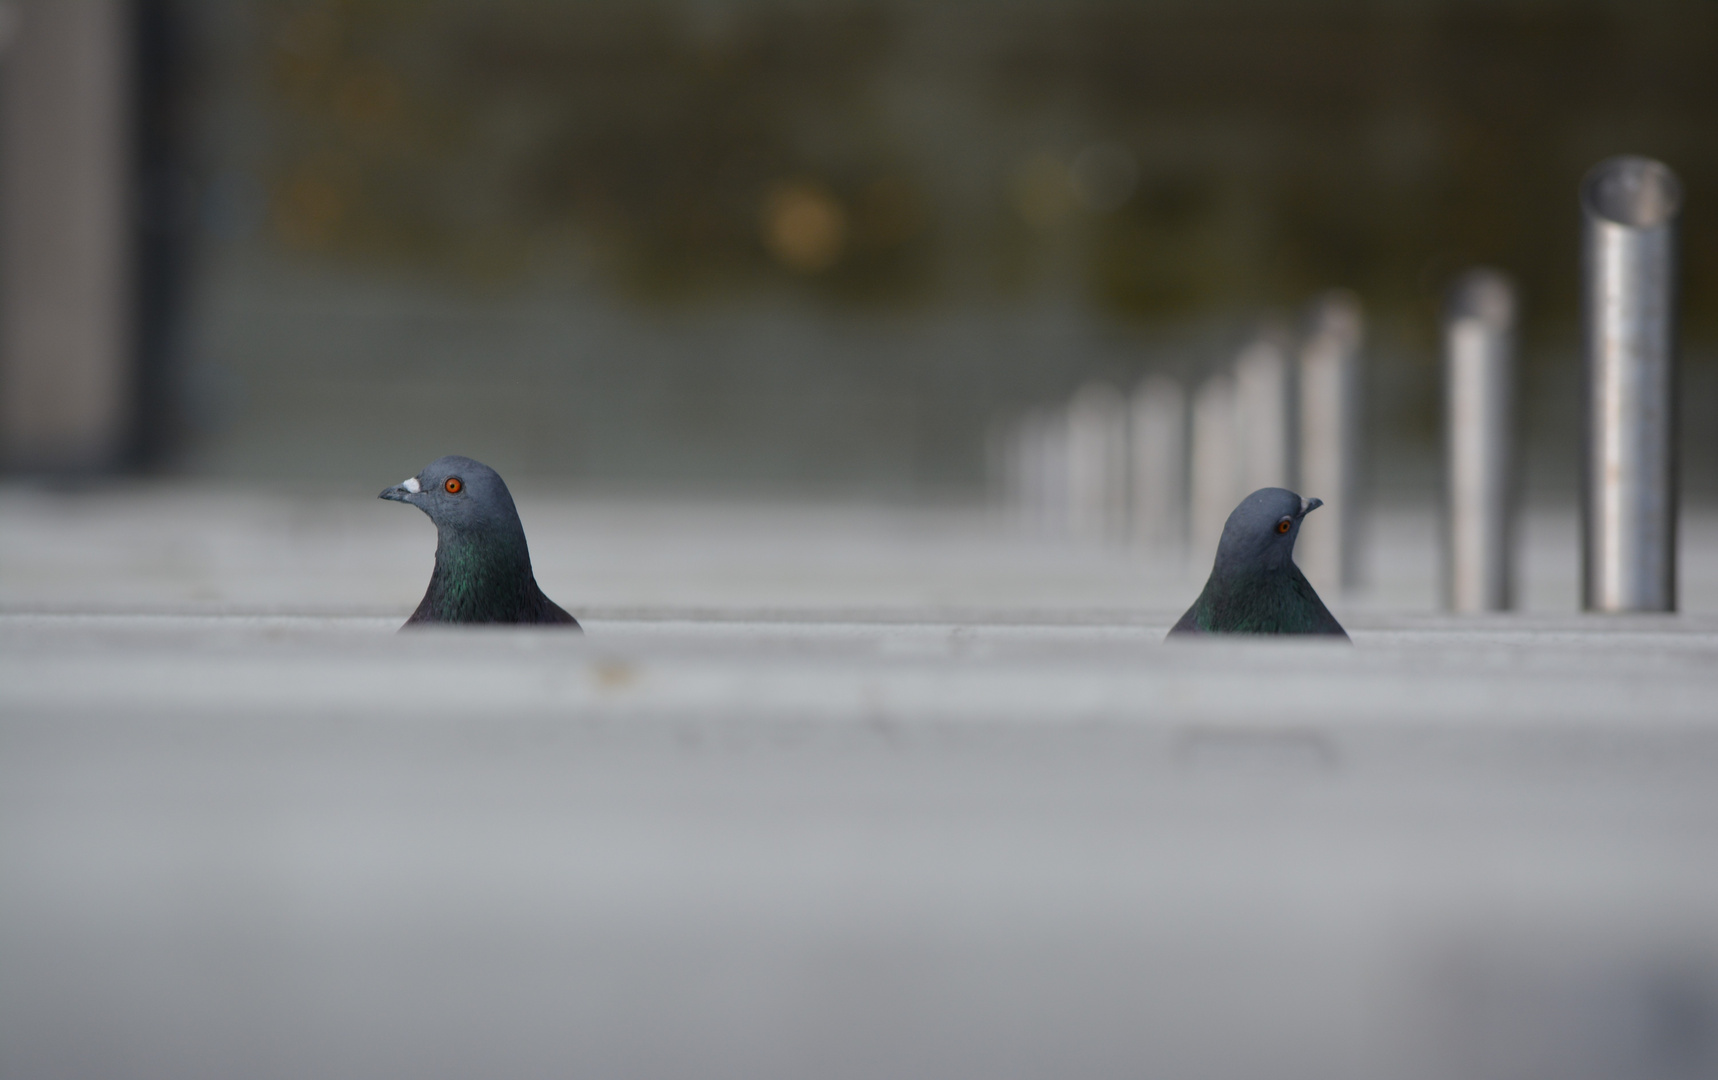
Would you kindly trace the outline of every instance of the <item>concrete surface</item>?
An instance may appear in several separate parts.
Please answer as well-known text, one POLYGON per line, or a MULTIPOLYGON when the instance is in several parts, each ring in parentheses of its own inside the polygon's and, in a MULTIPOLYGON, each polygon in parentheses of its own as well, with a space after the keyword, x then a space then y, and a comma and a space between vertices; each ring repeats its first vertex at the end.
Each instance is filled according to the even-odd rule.
POLYGON ((9 1077, 1594 1077, 1718 1076, 1718 647, 1711 519, 1692 519, 1683 616, 1582 618, 1558 585, 1555 516, 1530 527, 1529 613, 1485 619, 1435 614, 1427 523, 1397 514, 1373 528, 1373 589, 1337 604, 1355 643, 1219 642, 1164 646, 1161 633, 1190 597, 1186 570, 1020 539, 978 512, 521 500, 546 589, 586 620, 587 636, 501 630, 394 634, 425 580, 434 537, 421 517, 381 503, 142 487, 80 496, 0 491, 0 1076, 9 1077))

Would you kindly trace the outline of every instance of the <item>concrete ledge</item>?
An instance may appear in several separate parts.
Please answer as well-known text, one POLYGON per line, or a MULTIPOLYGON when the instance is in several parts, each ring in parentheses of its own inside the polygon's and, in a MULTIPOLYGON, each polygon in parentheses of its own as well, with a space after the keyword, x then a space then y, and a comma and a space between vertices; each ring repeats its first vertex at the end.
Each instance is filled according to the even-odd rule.
POLYGON ((950 517, 699 518, 662 540, 663 511, 569 515, 541 547, 593 574, 586 635, 498 629, 396 634, 434 540, 407 514, 399 534, 267 500, 240 511, 51 501, 45 516, 0 522, 0 1075, 188 1078, 241 1076, 1066 1077, 1699 1077, 1718 1065, 1718 614, 1603 618, 1546 612, 1468 619, 1355 603, 1352 647, 1305 641, 1162 642, 1181 582, 1110 556, 1037 549, 950 517), (322 614, 209 613, 241 603, 322 614), (130 580, 123 602, 101 612, 102 591, 130 580))

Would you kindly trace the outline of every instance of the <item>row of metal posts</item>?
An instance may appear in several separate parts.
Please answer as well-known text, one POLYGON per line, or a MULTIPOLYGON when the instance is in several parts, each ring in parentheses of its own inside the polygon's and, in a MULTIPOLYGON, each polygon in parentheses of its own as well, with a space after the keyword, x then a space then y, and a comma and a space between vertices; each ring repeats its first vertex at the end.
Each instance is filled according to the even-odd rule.
POLYGON ((1300 563, 1320 586, 1337 590, 1353 580, 1355 471, 1358 455, 1360 308, 1352 294, 1335 290, 1312 304, 1304 335, 1295 343, 1281 328, 1267 328, 1245 346, 1222 371, 1208 377, 1189 398, 1178 381, 1163 375, 1148 376, 1126 396, 1110 384, 1084 384, 1064 406, 1034 410, 1019 421, 1002 444, 1003 467, 1012 501, 1038 531, 1085 541, 1128 542, 1163 553, 1213 551, 1227 516, 1241 498, 1261 486, 1302 487, 1326 500, 1333 512, 1307 525, 1300 541, 1300 563))
MULTIPOLYGON (((1190 408, 1180 383, 1160 374, 1143 380, 1128 397, 1104 383, 1086 384, 1064 407, 1034 410, 1002 440, 1002 463, 1012 501, 1039 530, 1086 540, 1128 541, 1160 551, 1189 549, 1201 560, 1213 552, 1228 514, 1243 495, 1260 487, 1285 486, 1324 499, 1329 509, 1303 526, 1296 559, 1319 589, 1340 589, 1355 580, 1357 474, 1361 458, 1358 380, 1363 319, 1353 295, 1336 290, 1315 302, 1298 346, 1281 329, 1267 329, 1193 392, 1190 408)), ((1677 243, 1681 188, 1670 168, 1650 159, 1620 156, 1597 165, 1581 185, 1583 276, 1582 604, 1587 610, 1615 612, 1675 610, 1677 243)), ((1458 278, 1446 300, 1443 327, 1446 500, 1443 513, 1446 605, 1458 612, 1502 611, 1514 605, 1514 525, 1518 501, 1516 373, 1518 305, 1511 280, 1497 271, 1478 268, 1458 278)))
MULTIPOLYGON (((1677 230, 1681 188, 1671 169, 1651 159, 1627 156, 1602 161, 1581 184, 1582 236, 1583 441, 1581 466, 1582 606, 1599 612, 1664 612, 1676 610, 1677 463, 1676 458, 1677 230)), ((1496 271, 1478 270, 1461 277, 1451 292, 1444 319, 1446 500, 1446 601, 1452 611, 1501 611, 1513 605, 1514 520, 1519 486, 1514 434, 1516 423, 1516 300, 1509 280, 1496 271)))

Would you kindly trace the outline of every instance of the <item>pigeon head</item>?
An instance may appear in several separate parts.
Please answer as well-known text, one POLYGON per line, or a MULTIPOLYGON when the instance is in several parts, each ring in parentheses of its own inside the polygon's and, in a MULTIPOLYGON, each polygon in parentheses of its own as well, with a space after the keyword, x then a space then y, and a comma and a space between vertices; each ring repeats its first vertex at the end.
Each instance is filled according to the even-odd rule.
POLYGON ((1229 516, 1220 539, 1213 569, 1200 596, 1170 631, 1170 636, 1209 634, 1308 634, 1347 638, 1347 634, 1294 563, 1293 550, 1303 516, 1323 503, 1280 488, 1262 488, 1245 497, 1229 516))
POLYGON ((381 492, 379 498, 412 504, 428 515, 440 529, 467 532, 520 529, 516 508, 506 484, 493 469, 470 458, 451 454, 434 461, 414 476, 381 492))
POLYGON ((1305 499, 1290 491, 1280 488, 1263 488, 1246 497, 1227 518, 1216 556, 1216 571, 1256 569, 1279 569, 1291 565, 1294 545, 1304 515, 1323 504, 1318 498, 1305 499))
POLYGON ((543 594, 534 577, 523 527, 507 485, 493 469, 465 456, 446 456, 431 463, 416 475, 379 493, 382 499, 415 505, 435 522, 438 538, 435 565, 426 594, 407 624, 444 623, 516 623, 578 625, 575 618, 543 594))

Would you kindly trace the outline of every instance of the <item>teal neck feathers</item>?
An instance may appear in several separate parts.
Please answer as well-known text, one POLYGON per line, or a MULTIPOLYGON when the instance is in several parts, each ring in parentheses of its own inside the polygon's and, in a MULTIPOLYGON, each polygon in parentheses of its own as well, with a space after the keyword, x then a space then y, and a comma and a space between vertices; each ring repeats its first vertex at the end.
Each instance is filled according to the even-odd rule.
POLYGON ((531 617, 544 599, 535 581, 522 530, 495 530, 471 531, 443 528, 438 530, 438 547, 430 585, 412 621, 461 622, 505 622, 538 621, 531 617))
POLYGON ((1297 566, 1291 563, 1279 568, 1235 570, 1213 574, 1193 607, 1194 621, 1199 630, 1209 633, 1290 634, 1342 633, 1340 627, 1297 566))

